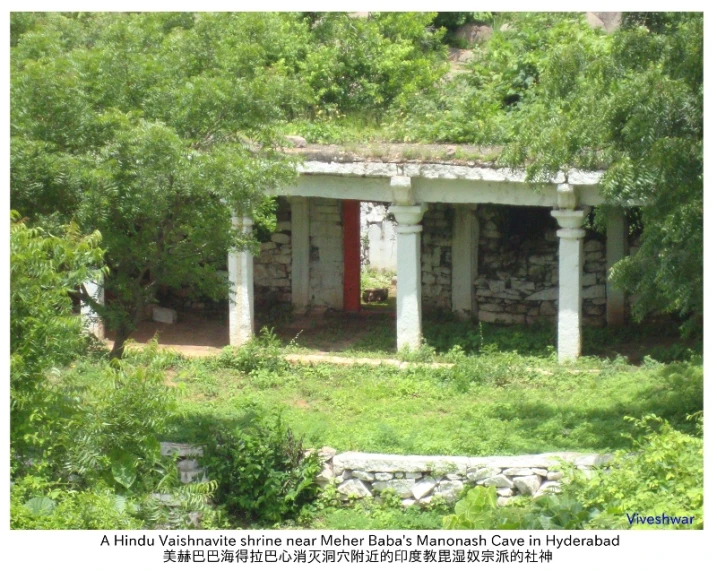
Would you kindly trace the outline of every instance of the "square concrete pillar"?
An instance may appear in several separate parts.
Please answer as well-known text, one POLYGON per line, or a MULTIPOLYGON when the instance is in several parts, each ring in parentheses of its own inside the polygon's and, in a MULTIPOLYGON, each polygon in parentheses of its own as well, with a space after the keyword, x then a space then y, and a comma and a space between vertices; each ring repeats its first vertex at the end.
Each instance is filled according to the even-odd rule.
MULTIPOLYGON (((104 324, 100 317, 92 308, 88 303, 81 302, 80 310, 84 326, 87 331, 98 339, 103 340, 105 335, 104 324)), ((101 280, 97 282, 92 281, 84 282, 83 285, 89 296, 100 305, 104 305, 104 290, 101 280)))
POLYGON ((559 221, 560 229, 556 232, 559 239, 559 284, 558 307, 558 359, 561 362, 575 359, 581 355, 582 329, 582 285, 583 263, 583 239, 586 231, 581 226, 586 212, 582 210, 555 210, 550 213, 559 221))
POLYGON ((614 265, 626 256, 628 252, 628 229, 627 218, 623 209, 611 206, 605 207, 606 221, 606 237, 607 287, 607 297, 606 318, 608 326, 619 326, 624 325, 626 318, 626 297, 624 292, 616 287, 610 277, 610 272, 614 265))
POLYGON ((294 312, 304 312, 308 309, 310 302, 310 277, 309 273, 310 251, 310 224, 309 201, 307 197, 294 197, 290 199, 291 211, 291 250, 292 254, 291 293, 294 312))
MULTIPOLYGON (((229 304, 229 342, 231 346, 240 346, 249 342, 253 338, 254 330, 254 294, 253 271, 253 255, 248 251, 239 251, 231 250, 228 256, 228 272, 230 285, 229 304)), ((233 227, 239 231, 248 234, 252 232, 252 220, 248 217, 239 218, 235 215, 232 219, 233 227)))
POLYGON ((397 238, 397 349, 402 349, 406 346, 412 350, 418 349, 421 345, 422 335, 421 284, 421 271, 420 256, 421 244, 420 233, 423 227, 419 224, 425 211, 425 205, 392 205, 389 210, 394 216, 398 224, 396 228, 397 238))
POLYGON ((454 214, 451 261, 452 265, 452 310, 462 319, 467 319, 477 311, 477 302, 474 290, 474 283, 478 274, 479 236, 479 223, 475 213, 476 205, 456 205, 454 214))

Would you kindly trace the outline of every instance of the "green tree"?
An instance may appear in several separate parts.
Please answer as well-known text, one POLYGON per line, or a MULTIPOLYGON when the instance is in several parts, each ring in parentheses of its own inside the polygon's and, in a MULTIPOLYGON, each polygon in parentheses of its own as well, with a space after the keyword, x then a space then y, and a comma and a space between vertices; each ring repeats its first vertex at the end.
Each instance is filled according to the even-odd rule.
POLYGON ((698 13, 626 14, 622 28, 611 37, 602 36, 602 41, 553 46, 539 71, 540 80, 514 115, 512 142, 504 156, 515 166, 528 163, 530 175, 537 180, 566 167, 598 168, 608 165, 601 188, 612 203, 639 205, 644 228, 638 253, 623 260, 613 270, 612 279, 637 296, 632 311, 639 320, 649 312, 677 312, 692 327, 701 327, 703 305, 703 17, 698 13), (605 55, 595 58, 595 48, 601 49, 605 55))
POLYGON ((76 225, 65 226, 61 234, 55 235, 36 227, 30 229, 17 213, 12 212, 10 250, 11 272, 10 292, 11 388, 11 442, 15 452, 44 446, 41 435, 41 428, 50 413, 50 402, 46 374, 50 368, 65 364, 72 360, 83 346, 80 318, 72 313, 72 301, 68 294, 77 290, 82 281, 99 278, 101 271, 95 268, 101 267, 103 252, 98 248, 100 233, 83 236, 76 225))
POLYGON ((259 32, 270 29, 280 16, 269 14, 68 14, 13 15, 11 106, 11 203, 39 220, 55 212, 61 220, 75 219, 83 230, 101 230, 110 272, 106 279, 107 305, 98 307, 85 293, 85 298, 116 333, 113 356, 121 356, 124 341, 142 318, 146 304, 153 302, 160 285, 193 287, 196 292, 219 298, 228 292, 227 280, 218 272, 230 247, 248 247, 248 242, 231 229, 231 213, 250 214, 265 202, 264 192, 291 181, 296 174, 291 162, 278 151, 276 126, 302 97, 301 85, 285 71, 292 64, 288 48, 275 50, 259 32))

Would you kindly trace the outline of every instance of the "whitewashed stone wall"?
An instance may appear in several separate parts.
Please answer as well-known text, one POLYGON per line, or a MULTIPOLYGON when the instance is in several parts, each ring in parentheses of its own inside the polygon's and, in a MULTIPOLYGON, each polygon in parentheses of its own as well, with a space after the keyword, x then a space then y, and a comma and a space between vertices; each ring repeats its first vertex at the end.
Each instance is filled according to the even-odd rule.
POLYGON ((388 218, 388 205, 384 203, 361 202, 362 264, 372 269, 379 270, 389 270, 395 272, 397 268, 397 239, 395 229, 396 223, 388 218))
POLYGON ((325 447, 318 451, 324 465, 318 480, 321 485, 334 484, 343 499, 377 497, 385 490, 391 490, 401 497, 404 505, 429 503, 435 498, 441 498, 449 502, 455 501, 466 487, 479 486, 495 486, 499 505, 510 503, 510 498, 521 495, 535 497, 550 491, 559 491, 563 474, 560 470, 560 462, 566 462, 585 472, 605 464, 611 457, 606 455, 560 452, 535 455, 480 457, 414 456, 371 454, 352 452, 335 455, 335 450, 325 447))
POLYGON ((341 201, 336 199, 312 198, 309 205, 310 213, 310 303, 315 308, 330 308, 339 309, 343 307, 343 228, 341 210, 341 201))
POLYGON ((427 309, 445 309, 450 311, 452 302, 451 281, 451 260, 453 212, 451 206, 446 204, 435 203, 429 205, 422 219, 423 230, 421 234, 422 294, 423 305, 427 309))

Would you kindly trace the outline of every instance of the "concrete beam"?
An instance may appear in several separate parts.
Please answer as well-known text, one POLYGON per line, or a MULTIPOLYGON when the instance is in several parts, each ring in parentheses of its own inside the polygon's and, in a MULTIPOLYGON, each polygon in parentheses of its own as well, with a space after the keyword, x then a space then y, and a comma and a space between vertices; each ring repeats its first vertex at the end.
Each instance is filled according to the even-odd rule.
MULTIPOLYGON (((456 178, 450 179, 417 177, 411 178, 403 175, 379 177, 320 174, 302 174, 294 185, 271 191, 278 195, 289 196, 298 196, 382 202, 401 204, 430 203, 475 204, 500 204, 516 206, 536 206, 553 208, 557 206, 555 184, 530 184, 507 177, 501 180, 456 178), (396 200, 395 194, 410 195, 410 202, 403 198, 396 200), (398 183, 405 180, 410 181, 410 188, 402 187, 398 183)), ((579 205, 596 206, 604 202, 597 186, 582 186, 578 185, 574 187, 579 194, 579 205)))

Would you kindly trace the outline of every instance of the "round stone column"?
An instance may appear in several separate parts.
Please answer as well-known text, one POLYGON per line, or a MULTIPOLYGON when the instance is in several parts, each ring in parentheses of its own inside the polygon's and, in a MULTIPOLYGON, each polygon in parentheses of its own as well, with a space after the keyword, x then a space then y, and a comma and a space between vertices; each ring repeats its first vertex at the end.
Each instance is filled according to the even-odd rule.
POLYGON ((556 232, 559 239, 559 285, 558 308, 558 338, 557 342, 558 358, 560 362, 575 359, 581 355, 582 336, 582 291, 583 257, 583 239, 585 235, 585 230, 581 228, 586 211, 582 210, 554 210, 550 213, 558 222, 560 229, 556 232))
POLYGON ((420 233, 422 229, 420 222, 425 211, 425 205, 392 205, 389 210, 394 216, 398 224, 396 229, 397 237, 397 350, 407 346, 412 350, 419 349, 422 338, 421 282, 420 250, 421 246, 420 233))

